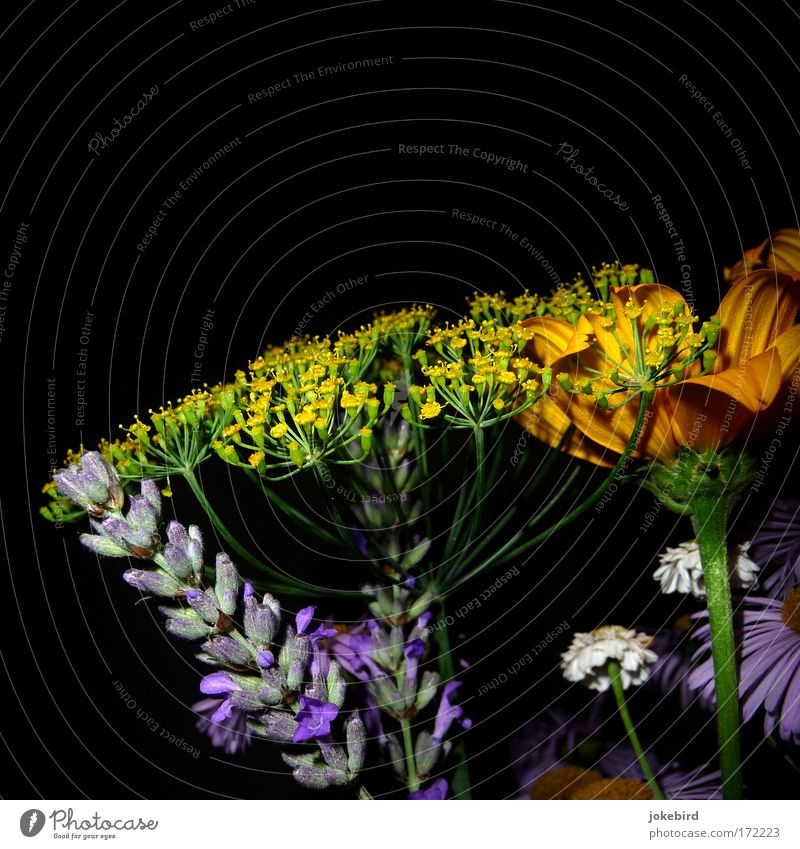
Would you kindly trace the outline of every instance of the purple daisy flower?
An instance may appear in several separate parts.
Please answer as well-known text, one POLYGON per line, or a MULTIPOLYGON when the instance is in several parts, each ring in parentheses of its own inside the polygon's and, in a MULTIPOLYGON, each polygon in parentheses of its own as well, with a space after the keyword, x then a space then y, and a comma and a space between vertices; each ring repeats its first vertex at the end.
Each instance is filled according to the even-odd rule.
POLYGON ((427 788, 412 792, 408 797, 411 800, 445 800, 448 789, 448 783, 445 779, 441 778, 429 784, 427 788))
MULTIPOLYGON (((742 705, 742 718, 745 722, 751 719, 763 705, 765 711, 764 730, 768 736, 777 728, 783 741, 793 737, 796 743, 800 743, 800 585, 787 592, 785 599, 750 597, 743 602, 737 634, 740 645, 739 692, 742 705)), ((708 708, 713 707, 715 701, 712 659, 708 657, 690 673, 689 688, 700 691, 701 702, 708 708)), ((703 656, 710 653, 710 632, 707 622, 697 630, 695 637, 703 642, 695 657, 703 656)), ((707 619, 707 614, 698 614, 699 619, 707 619)))
POLYGON ((244 750, 250 745, 252 736, 247 724, 247 714, 233 707, 228 713, 227 718, 219 720, 214 718, 219 712, 223 700, 216 698, 205 698, 192 705, 192 709, 198 716, 196 727, 198 731, 208 735, 214 747, 221 748, 227 755, 234 755, 238 752, 244 750))
POLYGON ((769 574, 763 574, 761 584, 770 596, 776 596, 784 592, 787 587, 800 582, 800 499, 781 498, 775 501, 765 518, 761 522, 749 524, 753 528, 749 551, 751 558, 763 568, 770 566, 769 574))
POLYGON ((331 722, 338 716, 339 709, 335 704, 324 702, 304 695, 299 697, 300 709, 295 718, 299 725, 293 737, 293 742, 300 742, 314 738, 320 738, 329 735, 331 730, 331 722))

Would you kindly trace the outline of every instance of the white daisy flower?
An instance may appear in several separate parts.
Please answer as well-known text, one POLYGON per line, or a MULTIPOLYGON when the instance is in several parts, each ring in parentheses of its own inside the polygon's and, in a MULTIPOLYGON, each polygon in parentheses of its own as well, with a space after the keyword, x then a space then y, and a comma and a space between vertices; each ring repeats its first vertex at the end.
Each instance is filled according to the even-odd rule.
MULTIPOLYGON (((699 550, 696 540, 682 542, 678 547, 669 547, 659 557, 659 566, 653 574, 653 579, 660 582, 662 592, 666 594, 676 592, 686 594, 691 592, 695 597, 704 597, 706 593, 699 550)), ((757 586, 756 574, 759 568, 747 555, 750 543, 745 542, 729 546, 729 554, 732 587, 740 588, 753 588, 757 586)))
POLYGON ((611 681, 607 666, 610 660, 618 661, 621 670, 620 679, 624 690, 631 685, 641 685, 649 676, 648 664, 654 663, 658 658, 657 654, 648 648, 651 639, 649 635, 614 625, 604 625, 588 633, 576 633, 568 650, 562 654, 561 668, 566 679, 574 682, 583 681, 589 688, 602 692, 609 688, 611 681))

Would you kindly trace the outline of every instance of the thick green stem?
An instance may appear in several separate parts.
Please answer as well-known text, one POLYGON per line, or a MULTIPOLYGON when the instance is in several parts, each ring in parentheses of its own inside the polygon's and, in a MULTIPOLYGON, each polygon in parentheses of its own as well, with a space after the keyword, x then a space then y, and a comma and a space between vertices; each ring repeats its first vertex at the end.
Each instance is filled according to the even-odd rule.
POLYGON ((374 797, 372 795, 362 783, 358 788, 358 800, 374 800, 374 797))
POLYGON ((740 718, 733 619, 726 539, 727 509, 724 501, 710 497, 692 499, 692 519, 703 567, 703 574, 706 591, 716 698, 716 716, 724 799, 741 799, 743 795, 741 768, 741 751, 739 735, 740 718))
POLYGON ((628 708, 620 675, 621 671, 618 661, 609 661, 608 670, 611 680, 611 685, 622 721, 642 772, 655 798, 661 801, 665 798, 655 778, 639 739, 628 708))
POLYGON ((687 448, 669 463, 651 466, 642 484, 655 493, 668 508, 692 519, 701 559, 706 590, 715 687, 717 725, 724 799, 739 799, 743 796, 739 731, 740 720, 735 646, 726 535, 728 518, 732 509, 752 480, 756 464, 752 457, 733 446, 717 452, 709 451, 699 453, 687 448))
POLYGON ((406 760, 407 784, 409 791, 414 792, 420 789, 420 782, 416 770, 413 740, 411 729, 410 720, 407 718, 400 720, 404 745, 406 760))

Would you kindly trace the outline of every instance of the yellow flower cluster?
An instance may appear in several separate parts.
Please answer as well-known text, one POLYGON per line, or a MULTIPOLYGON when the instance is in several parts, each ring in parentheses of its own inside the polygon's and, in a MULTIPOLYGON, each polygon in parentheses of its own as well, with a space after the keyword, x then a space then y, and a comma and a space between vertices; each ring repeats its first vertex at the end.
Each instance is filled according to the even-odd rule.
POLYGON ((493 294, 481 293, 475 293, 472 298, 468 299, 469 311, 473 321, 479 324, 486 320, 494 320, 502 324, 511 324, 525 319, 537 313, 541 302, 539 296, 531 294, 527 291, 511 300, 507 299, 505 292, 501 291, 493 294))
POLYGON ((423 386, 410 386, 409 391, 410 402, 402 414, 415 425, 444 414, 444 418, 451 426, 467 428, 486 427, 508 418, 534 404, 549 387, 552 372, 540 368, 521 353, 535 332, 519 322, 504 325, 494 318, 477 322, 473 319, 465 319, 452 326, 436 327, 429 331, 426 347, 439 355, 434 358, 429 350, 421 349, 414 355, 429 383, 423 386))
POLYGON ((377 385, 364 379, 378 349, 379 331, 373 324, 352 334, 343 334, 335 341, 317 338, 295 341, 282 348, 272 349, 249 365, 249 373, 237 372, 236 380, 241 389, 241 401, 232 410, 232 420, 212 446, 225 462, 253 469, 272 479, 285 477, 328 458, 332 462, 338 462, 334 455, 357 439, 361 441, 362 457, 369 453, 373 428, 381 412, 381 403, 376 396, 377 385))

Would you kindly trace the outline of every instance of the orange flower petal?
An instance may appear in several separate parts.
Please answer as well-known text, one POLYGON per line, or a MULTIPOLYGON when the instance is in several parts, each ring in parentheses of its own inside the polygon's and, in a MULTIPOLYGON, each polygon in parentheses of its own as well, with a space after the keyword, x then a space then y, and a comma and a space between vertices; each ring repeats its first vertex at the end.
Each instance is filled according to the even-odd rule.
POLYGON ((721 371, 741 365, 774 345, 779 335, 793 326, 800 306, 800 288, 786 275, 770 270, 760 270, 747 275, 735 283, 725 295, 718 310, 722 328, 718 349, 717 370, 721 371))
MULTIPOLYGON (((537 439, 552 447, 558 447, 571 422, 553 399, 547 398, 540 404, 535 405, 517 416, 516 421, 537 439)), ((579 459, 587 460, 602 467, 612 467, 616 461, 604 448, 586 437, 581 431, 575 428, 562 447, 563 451, 579 459)))
POLYGON ((591 331, 591 327, 588 323, 579 321, 577 326, 565 320, 548 317, 537 317, 525 320, 522 324, 526 327, 533 330, 535 334, 534 338, 529 341, 526 347, 526 354, 539 364, 548 367, 557 359, 563 356, 566 350, 573 351, 581 350, 587 346, 586 336, 591 331))

